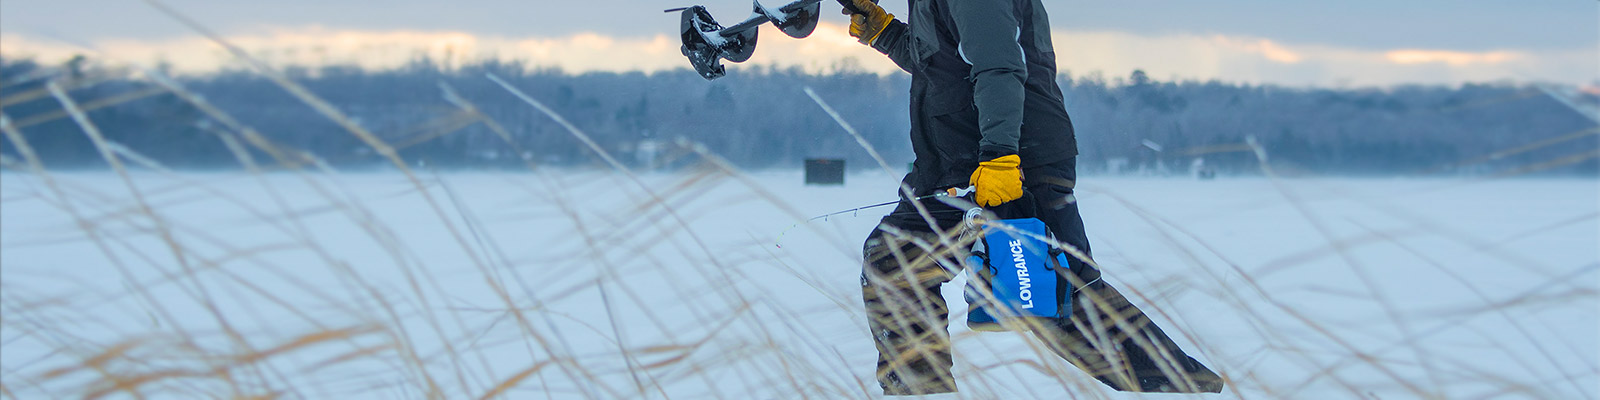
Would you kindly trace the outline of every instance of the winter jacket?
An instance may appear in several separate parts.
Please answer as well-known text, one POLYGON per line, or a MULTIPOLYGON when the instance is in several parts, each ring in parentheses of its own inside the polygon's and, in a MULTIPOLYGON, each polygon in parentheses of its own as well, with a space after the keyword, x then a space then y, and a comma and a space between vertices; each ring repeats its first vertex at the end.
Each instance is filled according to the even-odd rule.
POLYGON ((871 45, 913 76, 910 94, 911 139, 916 159, 905 181, 919 196, 949 187, 965 187, 978 162, 1009 154, 1019 154, 1024 170, 1065 160, 1077 154, 1072 124, 1063 103, 1063 95, 1055 79, 1057 72, 1048 19, 1040 0, 910 0, 908 22, 892 21, 871 45))

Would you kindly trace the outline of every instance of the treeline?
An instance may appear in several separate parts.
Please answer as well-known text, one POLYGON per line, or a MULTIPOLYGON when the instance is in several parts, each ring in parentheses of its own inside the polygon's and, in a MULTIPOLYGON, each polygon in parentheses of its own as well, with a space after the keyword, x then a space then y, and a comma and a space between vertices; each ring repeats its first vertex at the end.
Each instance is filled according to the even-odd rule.
MULTIPOLYGON (((907 137, 909 76, 842 72, 828 75, 741 66, 728 77, 709 82, 686 70, 657 73, 566 73, 495 62, 448 69, 422 60, 398 70, 370 71, 346 67, 286 70, 289 77, 395 147, 407 162, 450 168, 523 168, 527 165, 580 166, 597 164, 599 159, 561 125, 485 77, 493 72, 554 110, 622 161, 640 168, 675 168, 694 162, 693 146, 700 145, 744 168, 795 168, 810 157, 845 158, 853 168, 876 168, 868 153, 802 90, 811 88, 893 165, 903 166, 913 157, 907 137), (482 119, 467 113, 446 95, 447 88, 506 131, 518 145, 509 145, 482 119)), ((1059 77, 1079 139, 1081 168, 1087 172, 1185 173, 1201 158, 1206 168, 1226 173, 1259 171, 1258 157, 1243 144, 1253 137, 1279 170, 1337 174, 1498 173, 1521 171, 1566 174, 1600 174, 1600 163, 1572 150, 1600 147, 1594 134, 1536 148, 1517 149, 1594 128, 1596 124, 1534 87, 1510 84, 1468 84, 1457 87, 1409 86, 1380 89, 1309 89, 1208 82, 1159 82, 1136 70, 1128 77, 1107 78, 1097 74, 1059 77)), ((239 162, 220 137, 233 134, 197 108, 136 73, 96 68, 83 58, 61 66, 43 66, 28 60, 0 60, 0 107, 50 168, 103 166, 94 145, 45 88, 50 80, 63 87, 111 142, 172 168, 238 167, 239 162)), ((346 168, 378 167, 389 163, 345 129, 265 77, 246 71, 177 77, 178 83, 279 146, 298 150, 332 166, 346 168)), ((6 140, 0 150, 9 160, 19 160, 15 143, 6 140)))

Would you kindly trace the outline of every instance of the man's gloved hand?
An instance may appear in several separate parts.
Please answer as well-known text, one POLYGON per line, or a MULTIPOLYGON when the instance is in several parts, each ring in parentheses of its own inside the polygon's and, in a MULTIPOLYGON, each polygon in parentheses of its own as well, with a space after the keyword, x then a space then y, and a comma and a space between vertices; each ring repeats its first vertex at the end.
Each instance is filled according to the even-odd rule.
POLYGON ((980 162, 979 166, 971 176, 969 183, 975 187, 974 200, 981 206, 987 207, 999 205, 1019 198, 1023 195, 1022 178, 1019 155, 1007 155, 987 161, 980 162))
POLYGON ((848 34, 859 39, 860 43, 870 46, 889 24, 894 19, 894 15, 888 13, 872 0, 842 0, 842 2, 850 2, 858 12, 854 12, 848 7, 842 10, 843 15, 851 15, 851 23, 848 34))

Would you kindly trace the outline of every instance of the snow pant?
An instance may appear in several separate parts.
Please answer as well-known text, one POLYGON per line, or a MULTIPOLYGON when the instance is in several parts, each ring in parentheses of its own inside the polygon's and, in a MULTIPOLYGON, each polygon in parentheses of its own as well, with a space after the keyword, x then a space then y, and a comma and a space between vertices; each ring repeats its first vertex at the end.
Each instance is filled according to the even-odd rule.
MULTIPOLYGON (((957 389, 951 370, 953 364, 948 326, 948 308, 939 288, 958 272, 964 249, 949 248, 957 239, 948 236, 943 244, 939 235, 925 226, 918 230, 882 224, 869 235, 864 245, 864 266, 861 280, 868 321, 878 353, 876 376, 886 395, 909 395, 953 392, 957 389)), ((1218 393, 1224 383, 1219 376, 1182 351, 1160 328, 1113 287, 1099 278, 1099 271, 1080 259, 1069 257, 1069 271, 1057 271, 1062 295, 1072 296, 1070 316, 1033 328, 1033 333, 1054 353, 1116 391, 1218 393), (1079 288, 1069 295, 1068 288, 1079 288)), ((1043 220, 1058 241, 1089 254, 1090 248, 1072 191, 1075 179, 1074 158, 1062 162, 1025 170, 1025 186, 1033 201, 1008 203, 991 209, 1003 218, 1036 217, 1043 220)))

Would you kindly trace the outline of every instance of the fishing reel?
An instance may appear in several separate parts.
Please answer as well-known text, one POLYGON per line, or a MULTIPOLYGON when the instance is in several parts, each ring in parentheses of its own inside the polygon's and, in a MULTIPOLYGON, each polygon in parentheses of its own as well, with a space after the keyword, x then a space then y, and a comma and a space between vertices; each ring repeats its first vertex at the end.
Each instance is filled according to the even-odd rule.
MULTIPOLYGON (((682 43, 681 52, 688 59, 698 74, 709 81, 726 75, 726 70, 722 63, 723 59, 736 64, 751 59, 757 43, 758 26, 770 22, 787 35, 794 38, 805 38, 814 31, 820 18, 821 0, 797 0, 777 8, 768 8, 755 1, 753 8, 753 14, 747 19, 737 24, 725 27, 719 24, 703 6, 697 5, 690 7, 666 10, 667 13, 681 11, 680 31, 682 43)), ((838 0, 849 9, 855 9, 849 0, 838 0)))

